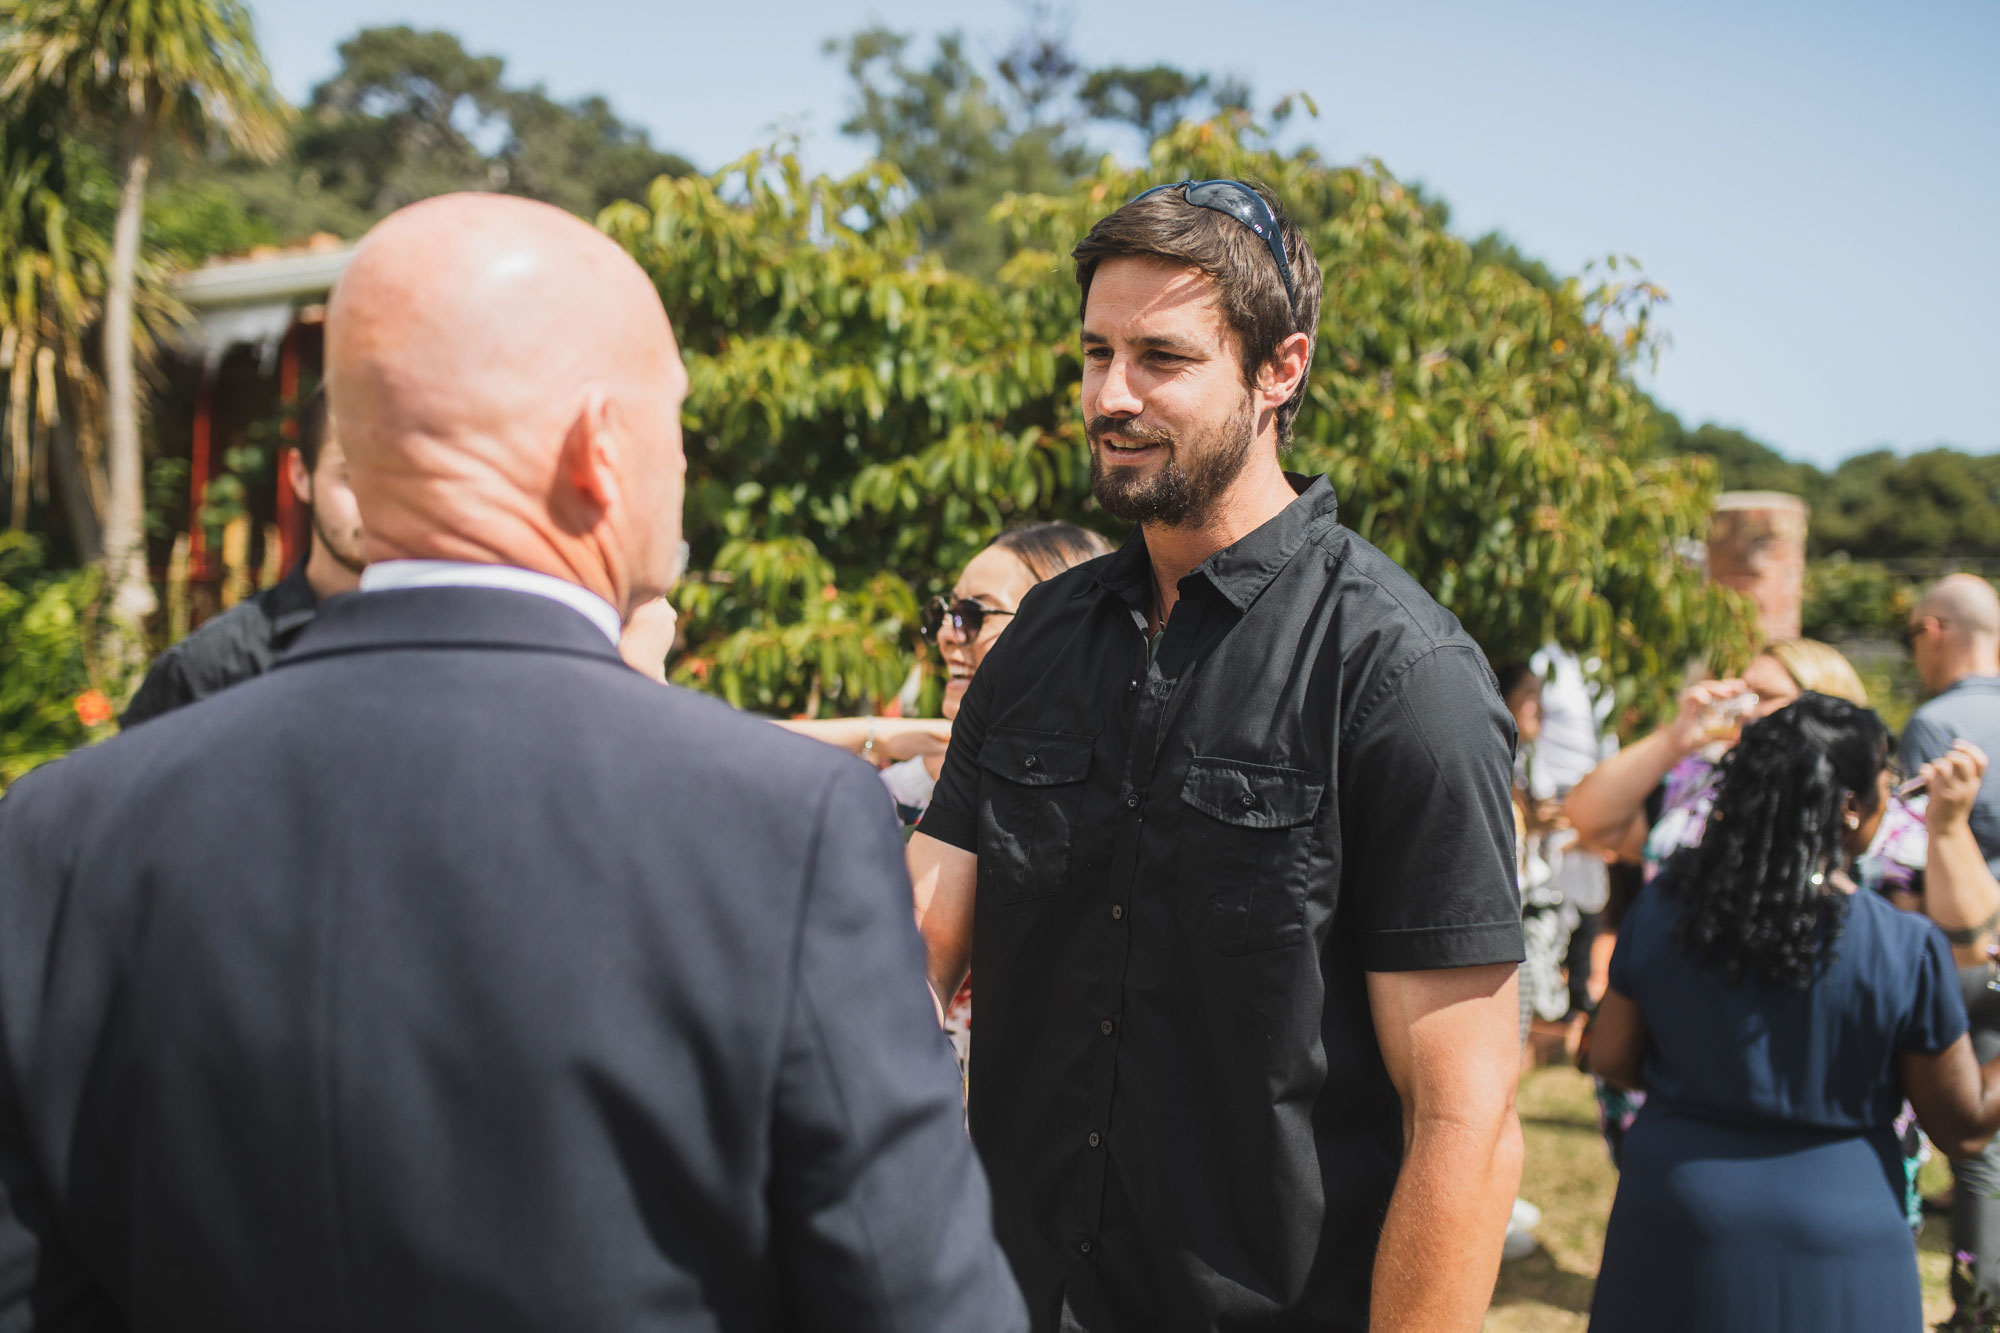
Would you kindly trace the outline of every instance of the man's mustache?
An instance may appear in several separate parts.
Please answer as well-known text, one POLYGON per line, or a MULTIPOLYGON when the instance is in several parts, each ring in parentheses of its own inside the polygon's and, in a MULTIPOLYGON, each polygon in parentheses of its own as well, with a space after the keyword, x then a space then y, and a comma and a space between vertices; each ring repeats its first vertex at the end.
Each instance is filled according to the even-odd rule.
POLYGON ((1133 420, 1098 416, 1090 419, 1086 425, 1087 438, 1094 444, 1110 437, 1134 446, 1172 446, 1176 438, 1172 432, 1133 420))

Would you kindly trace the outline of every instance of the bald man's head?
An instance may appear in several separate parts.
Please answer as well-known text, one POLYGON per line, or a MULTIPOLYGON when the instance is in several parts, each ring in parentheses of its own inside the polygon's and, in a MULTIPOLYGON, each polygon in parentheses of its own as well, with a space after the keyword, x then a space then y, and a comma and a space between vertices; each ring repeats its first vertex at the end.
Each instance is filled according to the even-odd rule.
POLYGON ((1938 619, 1948 633, 1955 632, 1977 638, 2000 639, 2000 596, 1984 578, 1969 574, 1955 574, 1943 578, 1926 591, 1919 608, 1920 614, 1938 619))
POLYGON ((687 380, 669 322, 645 273, 610 238, 554 207, 505 196, 462 194, 428 200, 395 213, 369 232, 336 288, 328 316, 327 379, 374 560, 419 557, 520 565, 580 583, 626 612, 671 585, 678 550, 683 470, 678 414, 687 380))
POLYGON ((1969 676, 2000 674, 2000 597, 1985 579, 1970 574, 1955 574, 1938 581, 1925 592, 1909 621, 1906 639, 1918 674, 1926 693, 1936 693, 1969 676))

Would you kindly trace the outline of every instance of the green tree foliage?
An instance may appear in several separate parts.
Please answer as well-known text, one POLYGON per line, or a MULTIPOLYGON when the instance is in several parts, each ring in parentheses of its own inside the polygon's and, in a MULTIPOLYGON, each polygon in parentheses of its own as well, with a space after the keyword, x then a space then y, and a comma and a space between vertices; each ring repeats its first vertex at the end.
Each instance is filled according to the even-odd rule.
POLYGON ((4 462, 9 530, 24 531, 34 510, 51 506, 51 481, 71 510, 78 557, 93 560, 103 501, 102 456, 98 428, 102 385, 89 354, 88 335, 101 307, 110 224, 116 208, 116 188, 100 155, 60 132, 62 117, 56 99, 46 94, 23 102, 0 130, 0 378, 0 397, 5 403, 4 462))
POLYGON ((1624 442, 1648 431, 1651 407, 1628 373, 1647 345, 1651 290, 1636 274, 1543 289, 1448 234, 1415 194, 1379 168, 1331 168, 1310 152, 1276 153, 1239 117, 1179 128, 1158 143, 1143 171, 1108 160, 1063 191, 1009 196, 991 214, 1007 255, 992 278, 956 271, 926 248, 896 171, 879 165, 847 180, 808 179, 788 156, 751 159, 714 178, 659 182, 647 206, 615 205, 602 222, 654 276, 682 334, 691 376, 689 533, 706 574, 681 593, 686 650, 679 677, 765 711, 808 712, 881 700, 907 672, 916 595, 945 588, 963 561, 1008 522, 1061 516, 1107 526, 1088 500, 1088 458, 1078 413, 1077 301, 1067 252, 1092 221, 1150 183, 1231 175, 1268 181, 1309 232, 1328 277, 1325 312, 1293 466, 1332 473, 1349 523, 1414 572, 1497 657, 1523 655, 1551 638, 1604 659, 1613 673, 1664 693, 1689 658, 1748 643, 1743 607, 1675 555, 1703 532, 1715 484, 1706 461, 1636 455, 1624 442))
POLYGON ((1829 472, 1807 463, 1790 460, 1743 432, 1710 424, 1688 432, 1671 413, 1658 413, 1657 445, 1666 454, 1702 454, 1715 460, 1725 489, 1779 491, 1804 497, 1812 508, 1809 551, 1815 558, 1839 554, 1859 562, 1888 560, 1914 562, 1927 567, 1959 561, 2000 559, 2000 457, 1972 455, 1942 446, 1906 456, 1880 449, 1851 457, 1829 472))
MULTIPOLYGON (((1149 144, 1174 127, 1211 88, 1211 76, 1204 74, 1192 75, 1175 67, 1158 64, 1141 68, 1114 66, 1091 72, 1079 87, 1078 99, 1087 112, 1096 120, 1129 125, 1149 144)), ((1230 108, 1248 108, 1248 89, 1231 83, 1217 100, 1230 108)))
POLYGON ((843 61, 856 87, 857 103, 841 130, 869 142, 877 159, 895 164, 921 203, 924 241, 955 269, 981 275, 993 273, 1004 258, 1003 240, 987 213, 1003 193, 1059 190, 1086 167, 1090 154, 1071 136, 1067 118, 1044 115, 1070 77, 1062 63, 1040 56, 1041 75, 1031 74, 1039 59, 1031 50, 1012 67, 1015 75, 998 90, 970 59, 962 33, 943 34, 928 62, 916 59, 911 38, 878 26, 826 46, 843 61), (1010 104, 1003 88, 1027 90, 1010 104))
POLYGON ((109 703, 100 696, 78 703, 93 688, 87 653, 89 623, 95 608, 100 575, 96 569, 51 573, 45 570, 39 541, 26 533, 0 533, 0 788, 43 761, 56 758, 108 729, 108 714, 93 727, 83 721, 92 702, 108 712, 109 703))
POLYGON ((2000 458, 1971 456, 1942 447, 1900 458, 1885 450, 1848 458, 1806 496, 1812 503, 1815 551, 1846 551, 1860 558, 1882 559, 1992 557, 2000 554, 2000 458))
POLYGON ((465 189, 496 190, 543 200, 589 218, 616 199, 640 199, 653 179, 692 171, 685 159, 654 147, 645 131, 622 120, 601 96, 562 103, 538 87, 512 86, 500 57, 473 55, 453 34, 398 26, 364 29, 339 46, 340 68, 312 92, 282 157, 270 166, 236 157, 187 156, 170 164, 171 182, 150 216, 156 242, 186 262, 255 245, 298 240, 318 230, 355 238, 384 213, 423 197, 465 189))
POLYGON ((1086 70, 1069 47, 1059 19, 1047 6, 1029 6, 1022 29, 988 70, 977 61, 963 32, 944 33, 926 58, 911 36, 878 26, 826 44, 827 53, 842 61, 854 85, 854 105, 841 130, 868 143, 876 159, 896 164, 919 202, 923 240, 955 270, 990 278, 1010 252, 1008 239, 990 212, 994 203, 1007 193, 1052 193, 1066 189, 1099 156, 1092 131, 1112 126, 1136 131, 1142 148, 1187 116, 1247 108, 1251 91, 1241 81, 1160 65, 1086 70))
POLYGON ((69 133, 99 129, 116 140, 120 191, 105 282, 101 327, 106 429, 106 478, 102 561, 110 604, 106 653, 123 671, 138 667, 145 653, 145 619, 157 605, 146 563, 138 365, 141 337, 136 320, 142 277, 141 235, 146 194, 158 140, 167 135, 191 144, 225 138, 241 152, 268 158, 276 149, 287 109, 270 82, 242 0, 14 0, 0 36, 0 100, 13 109, 47 98, 61 99, 70 113, 69 133))

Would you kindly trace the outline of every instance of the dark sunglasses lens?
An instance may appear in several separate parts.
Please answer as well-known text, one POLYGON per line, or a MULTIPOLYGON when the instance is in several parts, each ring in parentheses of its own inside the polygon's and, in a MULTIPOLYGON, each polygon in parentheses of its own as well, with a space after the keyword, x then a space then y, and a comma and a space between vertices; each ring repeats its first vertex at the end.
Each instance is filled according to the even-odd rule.
POLYGON ((924 605, 921 611, 920 622, 921 634, 928 639, 934 639, 940 630, 946 611, 945 602, 940 598, 924 605))
POLYGON ((980 632, 986 612, 985 608, 978 603, 969 599, 958 601, 952 608, 953 617, 956 628, 968 639, 976 638, 980 632))
POLYGON ((1272 222, 1268 209, 1262 200, 1246 187, 1234 181, 1211 181, 1188 188, 1186 197, 1189 204, 1227 212, 1261 235, 1268 235, 1272 222))

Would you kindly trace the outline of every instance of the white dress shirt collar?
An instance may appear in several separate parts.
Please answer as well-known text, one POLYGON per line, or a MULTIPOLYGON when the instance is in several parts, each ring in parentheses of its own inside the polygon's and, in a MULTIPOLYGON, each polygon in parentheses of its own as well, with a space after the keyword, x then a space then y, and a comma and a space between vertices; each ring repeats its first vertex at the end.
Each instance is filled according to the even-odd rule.
POLYGON ((539 572, 506 565, 423 559, 396 559, 369 564, 361 573, 360 590, 366 592, 428 587, 481 587, 529 593, 562 603, 588 618, 616 647, 621 637, 622 619, 609 603, 577 584, 539 572))

